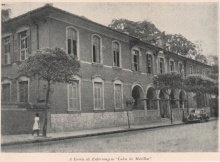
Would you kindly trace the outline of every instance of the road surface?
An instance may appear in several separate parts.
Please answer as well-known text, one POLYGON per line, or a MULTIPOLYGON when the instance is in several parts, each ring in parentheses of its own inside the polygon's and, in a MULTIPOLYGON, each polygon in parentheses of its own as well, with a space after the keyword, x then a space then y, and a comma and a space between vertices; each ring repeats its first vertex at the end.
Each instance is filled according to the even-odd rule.
POLYGON ((218 121, 217 120, 201 123, 197 123, 181 125, 177 126, 160 128, 143 130, 112 134, 89 137, 79 138, 57 141, 41 143, 36 143, 19 145, 9 146, 3 146, 1 152, 23 152, 27 153, 34 152, 44 152, 46 153, 51 152, 62 153, 91 152, 95 153, 114 152, 131 152, 135 153, 140 152, 214 152, 218 151, 218 121))

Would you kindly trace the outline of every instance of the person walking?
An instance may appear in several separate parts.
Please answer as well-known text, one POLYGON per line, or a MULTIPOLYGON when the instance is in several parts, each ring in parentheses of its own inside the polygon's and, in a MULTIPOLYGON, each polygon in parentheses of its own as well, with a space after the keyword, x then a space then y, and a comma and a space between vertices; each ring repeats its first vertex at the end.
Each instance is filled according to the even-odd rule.
POLYGON ((37 132, 37 136, 39 136, 40 126, 39 119, 40 121, 39 117, 39 114, 37 113, 34 119, 34 122, 32 136, 33 136, 35 132, 37 132))

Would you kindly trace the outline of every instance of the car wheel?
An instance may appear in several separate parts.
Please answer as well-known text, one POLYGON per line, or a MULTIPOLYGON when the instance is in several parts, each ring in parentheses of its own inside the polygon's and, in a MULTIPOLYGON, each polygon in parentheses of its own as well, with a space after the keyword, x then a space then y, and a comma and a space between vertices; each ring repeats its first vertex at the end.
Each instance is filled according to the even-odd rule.
POLYGON ((207 119, 204 121, 208 122, 209 118, 205 118, 207 119))
POLYGON ((201 118, 199 118, 199 122, 202 123, 203 121, 203 119, 201 118))

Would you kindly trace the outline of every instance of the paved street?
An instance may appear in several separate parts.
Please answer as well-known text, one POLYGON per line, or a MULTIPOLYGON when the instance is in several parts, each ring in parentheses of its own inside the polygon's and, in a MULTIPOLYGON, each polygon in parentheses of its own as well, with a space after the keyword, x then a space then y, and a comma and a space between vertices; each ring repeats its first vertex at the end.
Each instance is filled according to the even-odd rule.
POLYGON ((91 137, 78 138, 53 142, 37 143, 19 145, 9 146, 2 146, 2 152, 62 152, 66 153, 83 152, 190 152, 214 152, 218 151, 218 121, 218 120, 201 123, 196 123, 176 126, 172 127, 168 127, 136 131, 106 135, 95 136, 91 137))

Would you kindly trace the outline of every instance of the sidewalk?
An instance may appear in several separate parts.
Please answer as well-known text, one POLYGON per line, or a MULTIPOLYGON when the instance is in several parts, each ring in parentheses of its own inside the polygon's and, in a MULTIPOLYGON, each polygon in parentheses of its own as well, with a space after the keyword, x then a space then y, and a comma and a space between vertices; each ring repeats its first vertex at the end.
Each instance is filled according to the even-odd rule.
MULTIPOLYGON (((70 132, 61 132, 51 133, 47 133, 47 137, 40 137, 32 136, 30 132, 30 134, 10 135, 7 135, 1 136, 1 146, 14 145, 18 144, 35 143, 41 142, 54 141, 67 139, 84 137, 100 135, 116 133, 132 131, 139 130, 150 129, 162 127, 174 126, 178 125, 182 125, 185 124, 181 121, 174 121, 172 125, 169 120, 166 121, 153 123, 141 125, 131 125, 131 127, 132 128, 128 129, 128 126, 115 127, 111 128, 92 129, 90 130, 78 130, 70 132)), ((215 120, 217 119, 213 117, 209 119, 211 120, 215 120)))

